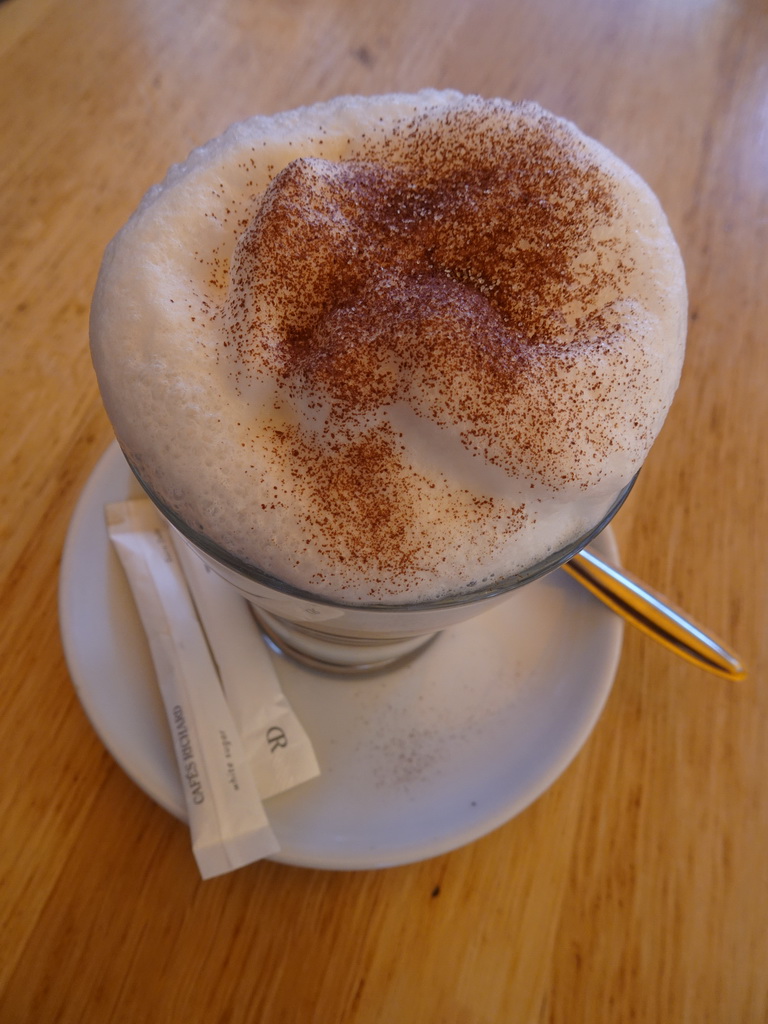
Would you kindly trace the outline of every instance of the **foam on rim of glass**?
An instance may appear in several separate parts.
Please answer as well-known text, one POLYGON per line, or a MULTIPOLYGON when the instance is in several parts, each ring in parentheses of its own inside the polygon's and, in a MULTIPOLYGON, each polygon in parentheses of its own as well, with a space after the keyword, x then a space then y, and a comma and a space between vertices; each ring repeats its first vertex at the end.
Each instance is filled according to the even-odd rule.
MULTIPOLYGON (((122 367, 125 373, 111 376, 113 369, 105 370, 101 353, 94 351, 106 403, 123 446, 132 455, 131 462, 139 464, 147 485, 159 492, 162 486, 165 508, 175 503, 175 514, 180 514, 179 495, 198 484, 200 466, 194 461, 198 455, 209 464, 205 471, 212 481, 208 489, 208 504, 213 505, 227 489, 222 487, 217 461, 220 451, 227 447, 235 448, 234 438, 215 428, 212 409, 192 422, 188 421, 174 434, 174 420, 194 407, 201 385, 199 380, 176 394, 177 414, 168 414, 168 391, 147 397, 146 388, 148 369, 159 376, 165 374, 171 395, 179 375, 189 373, 189 347, 173 352, 155 353, 145 347, 155 339, 137 338, 122 367), (153 415, 166 418, 162 429, 158 429, 153 440, 159 446, 153 451, 149 448, 146 434, 142 435, 143 424, 153 420, 153 415), (192 455, 186 477, 176 471, 184 455, 192 455), (148 470, 159 458, 163 465, 162 472, 151 479, 148 470), (130 384, 131 402, 124 402, 126 378, 130 384), (136 411, 137 405, 144 410, 140 416, 136 411)), ((243 139, 269 125, 274 134, 281 136, 284 148, 294 132, 306 129, 307 118, 322 119, 327 125, 345 118, 354 120, 356 110, 369 101, 352 100, 346 107, 340 101, 270 119, 259 119, 233 128, 221 139, 193 155, 184 167, 171 172, 164 186, 151 192, 139 211, 150 211, 178 189, 203 192, 221 168, 214 164, 206 178, 206 159, 222 154, 230 147, 243 144, 243 139)), ((389 104, 391 117, 413 107, 415 100, 424 106, 457 103, 458 93, 424 93, 417 97, 378 98, 382 111, 389 104)), ((123 314, 122 321, 141 320, 144 312, 134 298, 129 295, 120 297, 117 310, 123 314)), ((173 245, 182 248, 201 244, 201 240, 188 223, 175 224, 180 230, 174 237, 173 245)), ((151 325, 153 332, 168 311, 167 296, 152 296, 151 325)), ((236 528, 250 505, 244 493, 232 500, 233 512, 231 518, 236 528)), ((273 515, 265 530, 270 537, 286 529, 284 509, 273 515)), ((601 517, 619 489, 618 485, 612 493, 606 494, 603 507, 582 518, 583 533, 588 524, 601 517)), ((109 279, 116 260, 125 269, 125 258, 113 248, 105 261, 105 276, 109 279)), ((142 231, 141 216, 126 228, 122 241, 131 244, 142 231)), ((202 526, 211 543, 224 540, 220 547, 229 548, 224 531, 212 529, 207 522, 202 526)), ((94 320, 97 329, 121 332, 123 324, 104 324, 101 310, 95 309, 94 320)), ((284 572, 278 562, 266 566, 270 576, 290 577, 296 584, 298 574, 284 572)), ((199 350, 206 352, 205 332, 202 327, 194 338, 199 350)), ((185 341, 190 341, 194 333, 187 321, 185 341)), ((672 385, 677 382, 673 364, 668 376, 672 385)), ((401 595, 389 595, 387 600, 396 605, 401 595)), ((474 564, 464 578, 473 579, 476 572, 474 564)), ((365 595, 358 595, 357 607, 366 604, 365 595)), ((159 282, 150 276, 150 294, 159 282)), ((199 521, 199 517, 183 513, 184 518, 199 521)), ((464 554, 456 542, 456 558, 464 554)), ((326 144, 333 134, 329 129, 325 137, 326 144)), ((595 142, 596 151, 606 152, 595 142)), ((171 326, 181 321, 170 318, 171 326)), ((162 251, 169 258, 175 253, 162 251)), ((568 537, 576 532, 565 530, 568 537)), ((505 558, 499 557, 497 561, 501 565, 505 558)), ((301 566, 298 571, 299 578, 304 570, 301 566)), ((616 160, 609 154, 605 159, 616 160)))

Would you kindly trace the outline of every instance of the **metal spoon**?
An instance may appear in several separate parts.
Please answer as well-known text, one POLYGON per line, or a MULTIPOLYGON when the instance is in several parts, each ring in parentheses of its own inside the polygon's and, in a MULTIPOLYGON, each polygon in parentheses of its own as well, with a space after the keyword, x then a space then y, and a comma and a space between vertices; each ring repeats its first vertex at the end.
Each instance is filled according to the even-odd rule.
POLYGON ((746 670, 738 656, 692 621, 665 598, 653 591, 630 574, 606 562, 592 551, 586 548, 561 566, 610 608, 636 627, 682 657, 711 672, 732 680, 744 679, 746 670))

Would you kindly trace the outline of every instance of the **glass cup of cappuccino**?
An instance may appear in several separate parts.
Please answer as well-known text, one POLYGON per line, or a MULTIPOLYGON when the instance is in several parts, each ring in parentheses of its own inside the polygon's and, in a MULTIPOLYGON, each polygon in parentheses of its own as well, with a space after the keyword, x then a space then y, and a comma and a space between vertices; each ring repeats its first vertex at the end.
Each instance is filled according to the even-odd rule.
POLYGON ((427 90, 416 94, 350 97, 238 124, 191 155, 148 194, 106 251, 91 311, 91 347, 101 392, 123 452, 149 497, 206 563, 247 597, 265 634, 280 648, 304 663, 338 673, 380 670, 414 655, 440 630, 481 612, 514 590, 559 566, 600 531, 620 507, 663 424, 679 380, 685 344, 686 289, 680 252, 652 189, 617 157, 569 123, 535 105, 427 90))

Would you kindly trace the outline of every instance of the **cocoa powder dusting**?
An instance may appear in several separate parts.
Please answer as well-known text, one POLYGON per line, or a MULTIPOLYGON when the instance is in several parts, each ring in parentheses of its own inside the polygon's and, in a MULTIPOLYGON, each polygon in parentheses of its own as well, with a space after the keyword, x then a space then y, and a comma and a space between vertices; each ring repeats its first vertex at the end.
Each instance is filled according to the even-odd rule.
MULTIPOLYGON (((339 566, 350 560, 378 592, 394 579, 399 590, 411 571, 440 573, 423 522, 431 484, 409 465, 403 444, 378 412, 401 403, 436 425, 458 427, 467 453, 513 476, 526 474, 551 486, 599 477, 599 467, 588 463, 576 439, 584 402, 605 401, 605 434, 589 438, 597 449, 610 447, 613 410, 597 375, 592 385, 569 386, 569 370, 614 347, 617 327, 606 311, 624 295, 631 262, 617 258, 622 243, 612 226, 618 212, 610 181, 579 152, 573 136, 545 111, 520 121, 513 132, 492 106, 483 111, 458 109, 401 123, 388 137, 363 140, 350 159, 334 162, 317 157, 296 159, 276 175, 240 236, 231 266, 225 313, 238 387, 265 375, 278 380, 287 405, 314 410, 311 426, 292 424, 267 436, 273 457, 316 510, 306 525, 305 541, 339 566)), ((443 507, 472 531, 518 529, 530 513, 523 505, 502 522, 492 500, 464 493, 450 494, 443 507)))

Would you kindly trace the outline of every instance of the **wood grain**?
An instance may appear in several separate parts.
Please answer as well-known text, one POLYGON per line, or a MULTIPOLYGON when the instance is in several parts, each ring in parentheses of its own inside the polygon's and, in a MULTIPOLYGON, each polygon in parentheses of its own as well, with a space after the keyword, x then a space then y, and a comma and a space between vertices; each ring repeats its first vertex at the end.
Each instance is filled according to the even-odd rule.
POLYGON ((0 1021, 9 1024, 60 1022, 424 1022, 435 1024, 658 1022, 761 1024, 768 1020, 768 700, 766 693, 768 450, 768 278, 768 10, 762 0, 440 0, 391 0, 386 5, 337 0, 85 0, 68 5, 42 0, 8 0, 0 5, 0 290, 0 654, 4 694, 0 725, 0 1021), (752 670, 743 685, 710 678, 636 634, 628 634, 614 690, 597 728, 574 764, 542 798, 516 819, 474 844, 433 860, 379 872, 330 873, 263 863, 203 884, 196 874, 186 830, 139 791, 107 754, 77 701, 60 648, 56 593, 61 548, 77 497, 111 436, 90 365, 86 330, 90 297, 104 245, 167 166, 238 118, 351 92, 405 91, 427 85, 537 100, 593 133, 633 165, 656 188, 684 251, 690 292, 689 352, 674 410, 616 527, 625 563, 735 645, 752 670))

